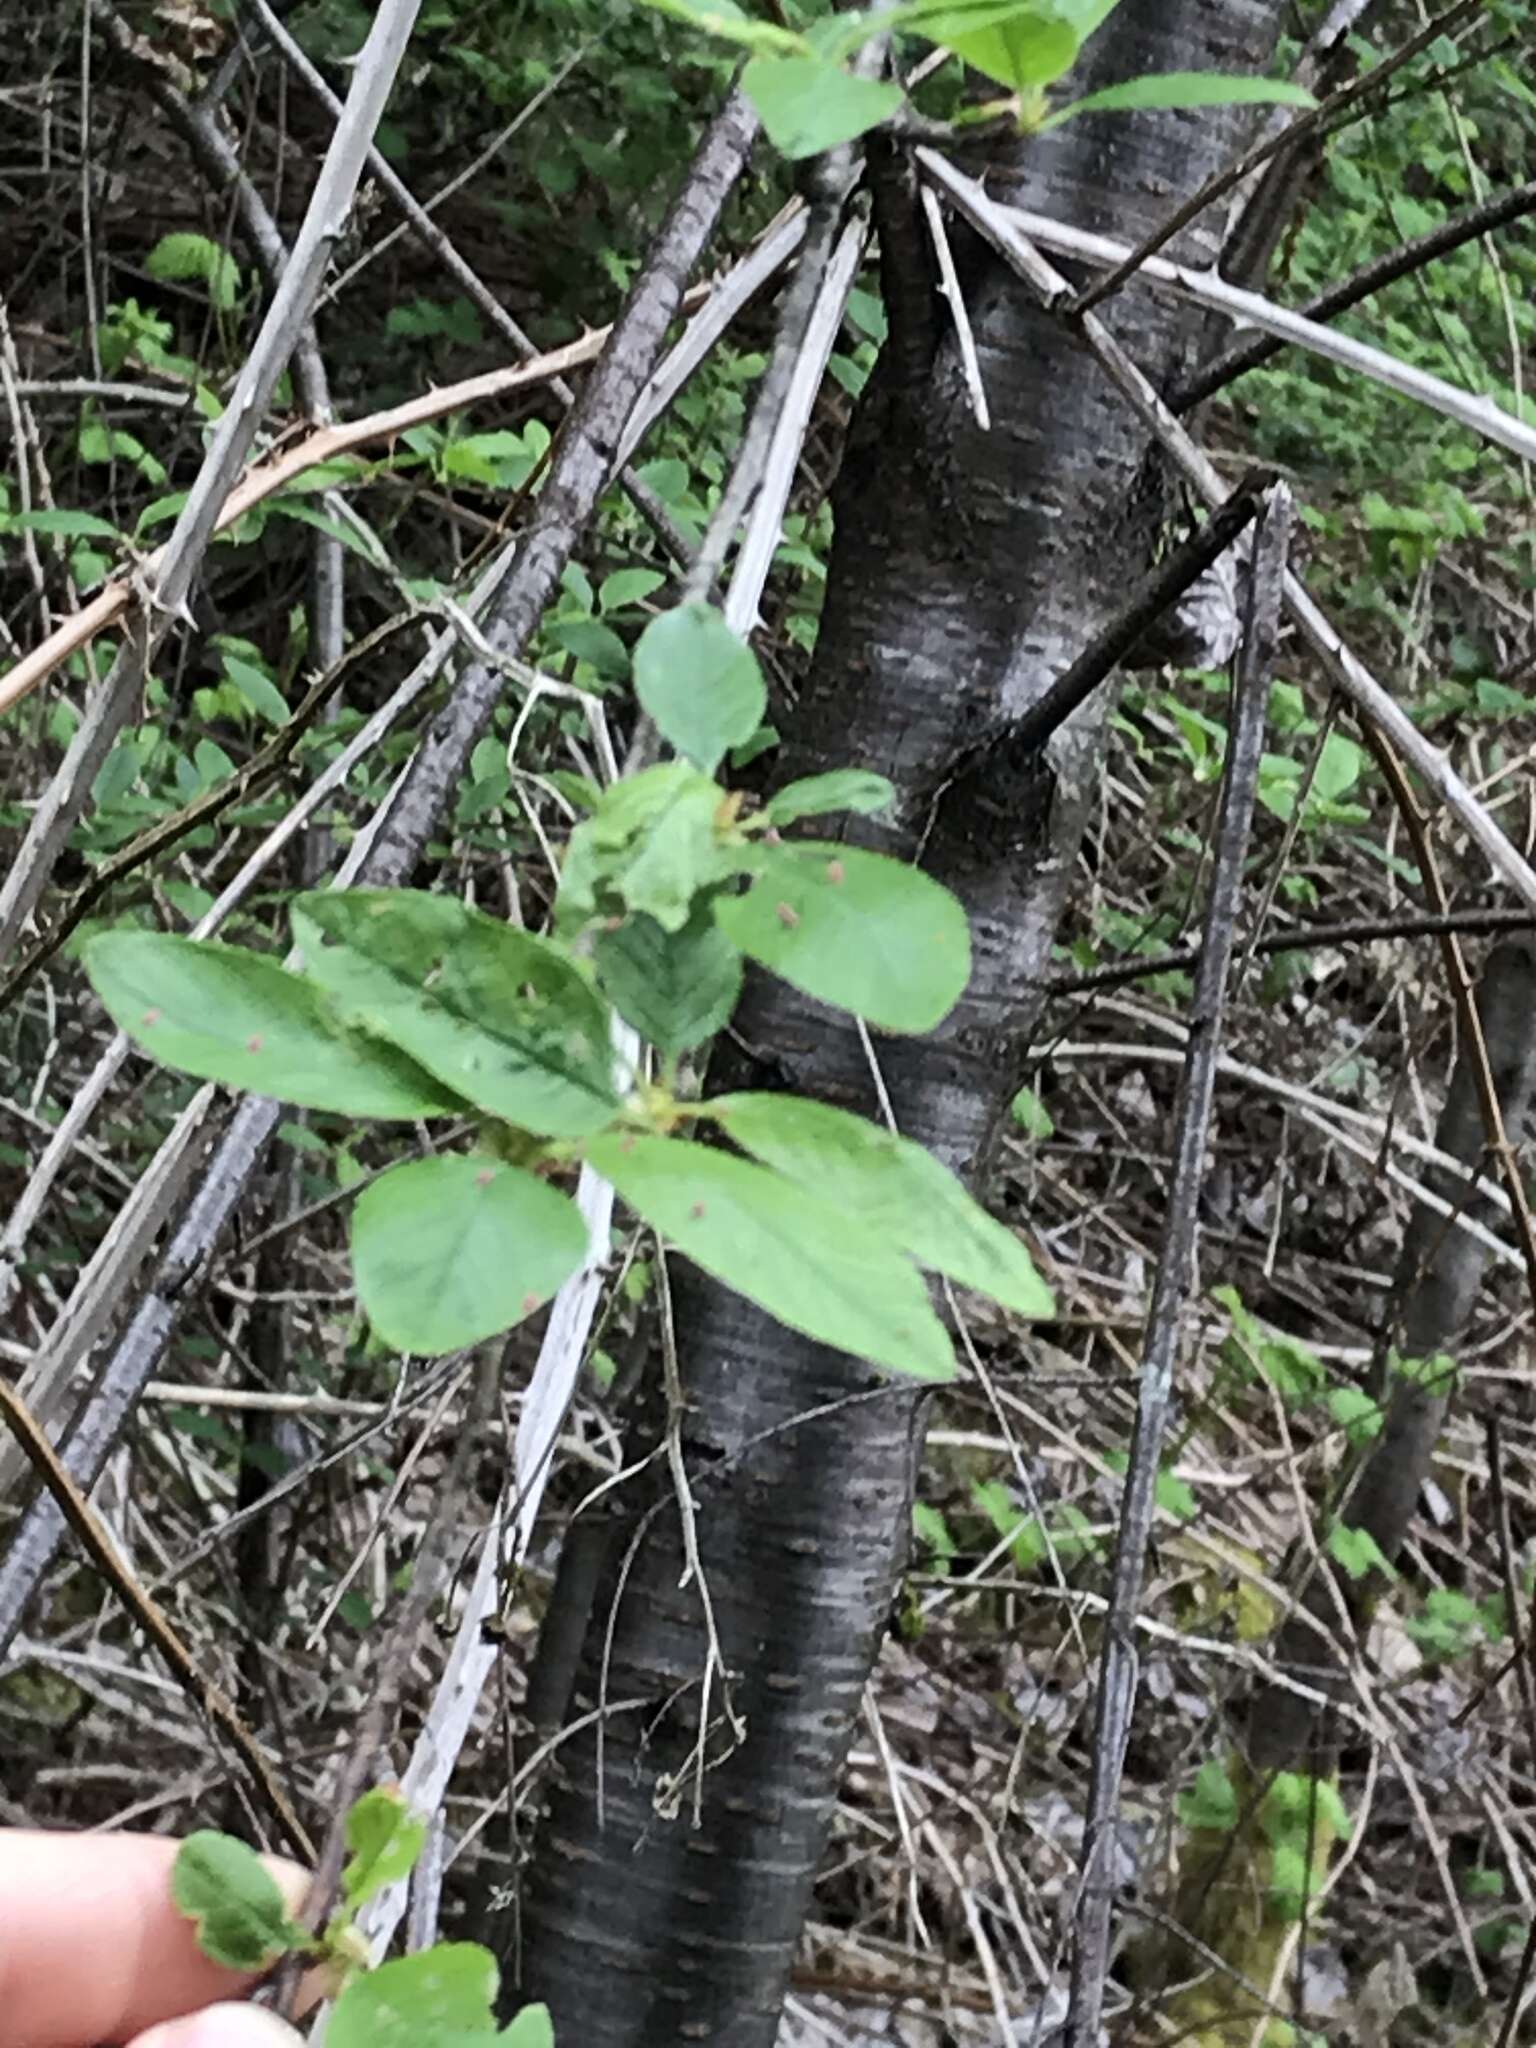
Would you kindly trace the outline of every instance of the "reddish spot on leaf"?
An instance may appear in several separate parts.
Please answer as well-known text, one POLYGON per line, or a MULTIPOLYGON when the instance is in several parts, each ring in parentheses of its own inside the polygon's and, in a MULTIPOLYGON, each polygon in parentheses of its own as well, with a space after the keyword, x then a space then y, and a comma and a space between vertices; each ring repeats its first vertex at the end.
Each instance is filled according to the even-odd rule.
POLYGON ((706 1205, 702 1202, 695 1202, 690 1209, 690 1215, 693 1220, 702 1220, 706 1214, 706 1205))
POLYGON ((793 929, 798 926, 800 919, 798 912, 789 904, 781 901, 775 907, 775 915, 783 926, 793 929))
POLYGON ((257 1054, 263 1049, 264 1040, 260 1034, 253 1034, 246 1042, 246 1049, 248 1053, 257 1054))
POLYGON ((630 1133, 622 1137, 620 1149, 626 1153, 633 1150, 636 1142, 636 1134, 630 1133))
POLYGON ((782 835, 777 827, 771 827, 764 833, 764 840, 767 845, 777 847, 783 843, 782 835))
POLYGON ((524 1315, 530 1314, 540 1306, 540 1298, 536 1293, 530 1292, 523 1297, 521 1308, 524 1315))
POLYGON ((145 1012, 141 1019, 141 1028, 151 1027, 160 1021, 163 1012, 158 1008, 152 1008, 145 1012))
POLYGON ((834 884, 840 884, 845 880, 846 872, 844 864, 840 860, 834 859, 827 864, 827 878, 834 884))
POLYGON ((491 1168, 486 1168, 475 1175, 475 1184, 478 1188, 490 1186, 496 1177, 495 1170, 491 1168))

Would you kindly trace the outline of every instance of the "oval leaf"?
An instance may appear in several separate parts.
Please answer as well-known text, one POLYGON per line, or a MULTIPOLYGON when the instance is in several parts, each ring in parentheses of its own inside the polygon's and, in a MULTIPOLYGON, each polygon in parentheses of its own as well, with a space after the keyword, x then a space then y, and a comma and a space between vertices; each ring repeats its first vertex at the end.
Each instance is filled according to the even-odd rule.
POLYGON ((871 815, 889 807, 895 797, 894 785, 884 777, 869 771, 851 769, 831 772, 795 781, 776 793, 765 805, 763 815, 775 826, 783 826, 805 817, 843 811, 871 815))
POLYGON ((182 1842, 172 1868, 172 1898, 178 1910, 194 1922, 201 1952, 228 1969, 256 1972, 293 1946, 308 1946, 308 1937, 290 1922, 280 1889, 258 1855, 242 1841, 210 1829, 194 1833, 182 1842))
POLYGON ((379 1336, 399 1351, 432 1357, 471 1345, 510 1328, 542 1305, 581 1264, 587 1245, 586 1228, 575 1205, 550 1184, 523 1170, 479 1154, 439 1156, 398 1165, 362 1192, 353 1211, 351 1245, 357 1294, 379 1336))
POLYGON ((81 949, 87 975, 111 1018, 133 1041, 164 1064, 184 1073, 311 1108, 382 1119, 414 1119, 462 1110, 463 1101, 392 1047, 348 1031, 317 988, 261 955, 169 934, 113 930, 95 936, 81 949))
POLYGON ((1098 91, 1057 110, 1040 126, 1046 131, 1083 113, 1151 109, 1190 109, 1239 104, 1278 104, 1306 108, 1317 105, 1314 95, 1304 88, 1287 81, 1210 72, 1147 74, 1098 91))
POLYGON ((823 843, 806 843, 766 850, 759 876, 745 895, 716 899, 715 912, 722 929, 737 947, 808 994, 891 1032, 917 1034, 933 1029, 948 1013, 964 991, 970 972, 969 930, 963 908, 949 892, 914 867, 868 851, 823 843))
POLYGON ((920 1146, 848 1112, 796 1096, 745 1092, 704 1105, 733 1141, 764 1163, 858 1218, 862 1224, 891 1239, 917 1261, 1029 1318, 1044 1319, 1054 1314, 1054 1301, 1021 1241, 977 1204, 954 1175, 920 1146))
POLYGON ((616 1109, 608 1012, 580 970, 561 949, 445 896, 410 890, 313 891, 295 900, 293 921, 309 978, 326 989, 341 1016, 398 1047, 463 1098, 496 1116, 540 1134, 580 1137, 610 1121, 616 1109))
POLYGON ((240 288, 241 274, 238 264, 219 244, 196 232, 173 232, 163 236, 144 258, 144 265, 150 276, 159 280, 200 280, 205 286, 211 301, 218 309, 226 311, 233 307, 240 288))
POLYGON ((498 1966, 489 1951, 473 1943, 440 1943, 415 1954, 391 1960, 352 1979, 337 2002, 324 2033, 328 2048, 433 2048, 468 2035, 490 2044, 496 2039, 493 2008, 499 1982, 498 1966))
POLYGON ((648 915, 631 915, 616 929, 599 935, 594 950, 594 962, 603 988, 621 1016, 665 1056, 674 1057, 707 1041, 728 1022, 739 997, 743 978, 743 959, 705 908, 680 930, 670 933, 648 915))
POLYGON ((648 625, 634 651, 634 681, 641 705, 671 745, 710 775, 728 750, 749 740, 761 721, 767 698, 757 658, 719 613, 707 604, 694 601, 669 611, 648 625))
POLYGON ((49 535, 69 537, 97 537, 118 541, 122 537, 118 529, 101 517, 81 511, 65 508, 47 508, 10 515, 6 522, 9 530, 40 532, 49 535))
POLYGON ((650 915, 669 932, 680 931, 689 921, 696 894, 757 863, 757 852, 721 836, 722 807, 727 801, 718 785, 685 761, 672 761, 621 780, 604 793, 594 813, 571 833, 563 866, 558 907, 563 930, 577 929, 597 914, 606 917, 632 911, 650 915))
POLYGON ((341 1877, 342 1894, 349 1909, 354 1911, 381 1890, 407 1876, 417 1861, 426 1836, 426 1822, 413 1813, 397 1789, 383 1786, 371 1790, 355 1801, 346 1818, 346 1842, 351 1854, 341 1877))
POLYGON ((1024 13, 997 25, 938 38, 974 69, 1017 92, 1026 93, 1052 83, 1073 66, 1083 39, 1072 25, 1032 13, 1024 13))
POLYGON ((657 1137, 608 1134, 589 1142, 586 1156, 639 1216, 705 1271, 794 1329, 822 1343, 918 1378, 940 1381, 954 1376, 954 1361, 948 1337, 932 1310, 925 1287, 914 1267, 861 1220, 763 1167, 700 1144, 657 1137))
POLYGON ((817 154, 854 139, 891 117, 904 103, 900 86, 853 75, 817 56, 757 57, 747 64, 741 87, 754 106, 771 141, 787 159, 796 159, 817 154))

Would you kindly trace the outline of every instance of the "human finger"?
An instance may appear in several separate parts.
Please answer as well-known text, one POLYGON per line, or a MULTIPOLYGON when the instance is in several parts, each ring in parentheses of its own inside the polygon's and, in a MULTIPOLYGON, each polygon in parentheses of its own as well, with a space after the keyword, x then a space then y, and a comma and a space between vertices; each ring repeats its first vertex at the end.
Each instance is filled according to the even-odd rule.
POLYGON ((218 2004, 183 2018, 158 2025, 129 2044, 129 2048, 298 2048, 302 2037, 270 2013, 250 2004, 218 2004))
MULTIPOLYGON (((193 1925, 172 1904, 170 1874, 180 1844, 170 1837, 0 1830, 0 2005, 7 2048, 90 2048, 93 2043, 130 2040, 145 2029, 238 1994, 251 1979, 212 1963, 197 1947, 193 1925)), ((292 1913, 299 1911, 309 1882, 307 1872, 279 1858, 264 1858, 292 1913)))

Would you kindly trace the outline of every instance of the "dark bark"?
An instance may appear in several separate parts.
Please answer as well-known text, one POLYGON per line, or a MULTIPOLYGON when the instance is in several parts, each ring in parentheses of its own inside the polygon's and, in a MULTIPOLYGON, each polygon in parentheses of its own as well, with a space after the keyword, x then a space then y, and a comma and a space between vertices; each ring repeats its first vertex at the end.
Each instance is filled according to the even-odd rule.
MULTIPOLYGON (((615 1566, 595 1610, 572 1712, 623 1699, 650 1703, 564 1745, 526 1893, 521 1984, 593 2048, 650 2048, 691 2040, 758 2048, 770 2043, 854 1722, 903 1567, 920 1408, 912 1392, 796 1336, 677 1265, 685 1459, 699 1504, 699 1544, 745 1739, 732 1748, 714 1687, 698 1824, 690 1800, 706 1649, 697 1587, 683 1588, 677 1510, 662 1493, 615 1566)), ((1106 706, 1091 703, 1011 780, 951 768, 1028 708, 1105 624, 1146 565, 1163 502, 1142 429, 1099 369, 977 244, 959 240, 958 256, 995 425, 984 435, 971 419, 951 328, 940 321, 924 244, 909 226, 903 165, 886 157, 875 178, 892 335, 856 418, 836 493, 837 533, 817 658, 779 767, 785 778, 856 760, 891 777, 901 795, 895 824, 859 836, 922 862, 962 896, 973 919, 976 967, 965 1001, 930 1040, 881 1039, 877 1052, 903 1129, 982 1185, 998 1106, 1023 1048, 1096 781, 1106 706)), ((1226 158, 1240 132, 1240 117, 1088 117, 1029 147, 1011 168, 1023 202, 1135 242, 1226 158)), ((1085 69, 1084 90, 1144 71, 1262 67, 1282 10, 1277 0, 1126 0, 1085 69)), ((870 1113, 877 1103, 859 1034, 843 1021, 777 983, 750 986, 724 1078, 798 1090, 870 1113)), ((1159 384, 1190 367, 1200 323, 1127 293, 1107 316, 1159 384)), ((1183 239, 1186 260, 1212 260, 1214 222, 1183 239)))

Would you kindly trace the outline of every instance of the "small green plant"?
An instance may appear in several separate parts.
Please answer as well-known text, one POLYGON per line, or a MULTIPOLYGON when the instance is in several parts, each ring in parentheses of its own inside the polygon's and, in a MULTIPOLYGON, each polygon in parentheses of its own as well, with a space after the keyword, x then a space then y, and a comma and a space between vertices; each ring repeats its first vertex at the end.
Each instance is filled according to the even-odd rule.
POLYGON ((1101 1548, 1099 1536, 1083 1511, 1071 1502, 1062 1504, 1048 1525, 1040 1515, 1028 1513, 1017 1506, 1010 1488, 1001 1481, 976 1481, 971 1490, 972 1500, 997 1536, 1007 1541, 1015 1568, 1022 1574, 1033 1572, 1053 1556, 1061 1566, 1097 1552, 1101 1548))
POLYGON ((194 1922, 199 1946, 215 1963, 247 1973, 265 1971, 290 1952, 314 1959, 327 1978, 336 2003, 325 2033, 331 2048, 503 2048, 553 2048, 554 2036, 546 2006, 529 2006, 498 2032, 494 2006, 500 1975, 493 1955, 473 1943, 443 1943, 370 1969, 356 1914, 378 1891, 408 1876, 422 1848, 426 1827, 391 1788, 377 1788, 360 1797, 347 1816, 346 1839, 351 1855, 341 1874, 341 1900, 321 1934, 311 1935, 289 1918, 277 1885, 254 1851, 238 1839, 213 1831, 196 1832, 183 1843, 173 1866, 172 1893, 177 1908, 194 1922))
POLYGON ((1390 1578, 1397 1578, 1396 1569, 1382 1551, 1374 1536, 1364 1528, 1351 1526, 1340 1520, 1335 1520, 1327 1533, 1326 1546, 1328 1554, 1352 1581, 1360 1581, 1375 1572, 1390 1578))
POLYGON ((653 619, 634 650, 639 701, 680 756, 596 791, 566 850, 552 939, 511 927, 450 897, 409 890, 310 891, 290 906, 303 972, 244 949, 138 930, 102 931, 81 948, 95 989, 119 1027, 168 1067, 322 1111, 389 1122, 466 1116, 476 1127, 475 1149, 400 1162, 364 1189, 352 1211, 352 1253, 358 1293, 378 1336, 403 1351, 433 1356, 490 1338, 536 1311, 584 1261, 588 1232, 560 1181, 583 1162, 597 1168, 644 1221, 712 1275, 804 1334, 894 1370, 937 1381, 954 1375, 953 1351, 918 1269, 925 1266, 1027 1318, 1049 1317, 1053 1304, 1023 1245, 922 1148, 843 1110, 788 1095, 745 1093, 695 1103, 680 1098, 680 1062, 729 1020, 750 958, 810 995, 888 1032, 920 1034, 937 1025, 963 993, 971 965, 966 915, 952 894, 904 862, 839 842, 784 839, 785 827, 832 811, 878 812, 894 794, 885 779, 855 767, 792 783, 755 810, 714 778, 724 758, 760 730, 766 694, 755 656, 711 608, 696 603, 653 619), (620 1018, 653 1047, 658 1071, 614 1054, 620 1018), (735 1152, 678 1136, 690 1124, 725 1135, 735 1152))
MULTIPOLYGON (((1268 1847, 1268 1892, 1271 1909, 1285 1923, 1300 1919, 1323 1877, 1334 1842, 1347 1839, 1351 1828, 1347 1812, 1332 1779, 1294 1772, 1280 1772, 1271 1779, 1256 1808, 1257 1827, 1268 1847)), ((1179 1818, 1187 1828, 1220 1836, 1230 1835, 1243 1822, 1246 1779, 1241 1767, 1213 1757, 1202 1762, 1193 1784, 1177 1797, 1179 1818)))
POLYGON ((1236 1384, 1246 1384, 1259 1377, 1275 1387, 1288 1407, 1301 1408, 1322 1395, 1327 1383, 1326 1369, 1314 1353, 1297 1339, 1265 1329, 1247 1308, 1237 1290, 1227 1284, 1211 1290, 1212 1299, 1226 1309, 1231 1320, 1231 1330, 1221 1349, 1222 1363, 1236 1384))
POLYGON ((1429 1663, 1446 1663, 1503 1640, 1507 1633, 1504 1616, 1504 1599, 1501 1593, 1479 1603, 1455 1588, 1437 1587, 1429 1590, 1418 1613, 1404 1617, 1404 1628, 1429 1663))

